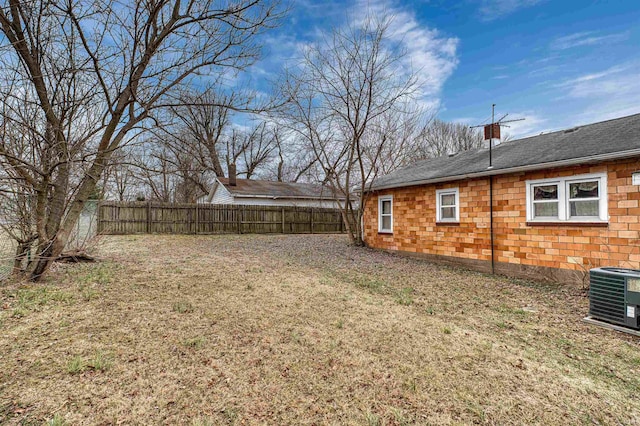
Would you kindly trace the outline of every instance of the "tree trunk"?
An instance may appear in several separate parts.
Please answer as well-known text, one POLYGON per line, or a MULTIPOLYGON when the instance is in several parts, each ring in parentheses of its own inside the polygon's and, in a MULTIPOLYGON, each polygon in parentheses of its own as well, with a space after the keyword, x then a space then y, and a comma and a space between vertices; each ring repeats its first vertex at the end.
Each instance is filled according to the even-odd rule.
POLYGON ((30 249, 33 240, 26 242, 19 242, 18 246, 16 250, 16 255, 14 261, 13 269, 12 274, 17 275, 21 274, 24 270, 23 269, 23 263, 30 249))
POLYGON ((348 214, 345 207, 340 209, 343 221, 344 221, 345 226, 345 230, 349 238, 350 244, 354 245, 358 245, 357 244, 351 225, 348 214))
POLYGON ((40 243, 39 244, 36 258, 32 261, 30 277, 28 278, 32 281, 36 282, 40 280, 48 268, 52 261, 54 255, 55 237, 51 240, 46 240, 40 243))
POLYGON ((95 189, 99 178, 104 170, 110 158, 110 151, 107 150, 100 153, 96 159, 81 183, 77 192, 71 203, 66 215, 53 234, 43 241, 39 241, 37 257, 33 261, 33 265, 29 270, 31 271, 29 279, 35 282, 39 281, 50 265, 63 251, 67 244, 72 230, 75 226, 86 203, 90 195, 95 189))
POLYGON ((215 173, 217 177, 224 177, 224 171, 222 167, 218 153, 216 149, 216 141, 212 140, 210 137, 206 144, 212 164, 215 173))

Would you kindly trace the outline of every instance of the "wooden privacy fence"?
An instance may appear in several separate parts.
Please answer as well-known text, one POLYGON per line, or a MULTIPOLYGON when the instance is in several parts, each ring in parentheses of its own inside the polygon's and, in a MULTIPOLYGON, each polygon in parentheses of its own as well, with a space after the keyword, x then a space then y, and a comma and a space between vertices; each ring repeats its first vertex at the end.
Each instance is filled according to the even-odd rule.
POLYGON ((346 232, 340 210, 323 208, 232 205, 187 204, 165 204, 145 202, 101 202, 98 207, 97 228, 99 234, 126 234, 147 233, 170 234, 265 233, 337 233, 346 232))

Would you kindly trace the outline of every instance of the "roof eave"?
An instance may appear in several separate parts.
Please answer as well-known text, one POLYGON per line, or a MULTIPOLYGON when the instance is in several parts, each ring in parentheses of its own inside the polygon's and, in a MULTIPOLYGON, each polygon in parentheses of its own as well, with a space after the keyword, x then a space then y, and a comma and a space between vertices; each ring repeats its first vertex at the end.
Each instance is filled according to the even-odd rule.
POLYGON ((253 198, 276 199, 300 199, 309 200, 332 201, 341 201, 345 198, 325 198, 321 197, 301 196, 283 196, 263 195, 237 194, 230 191, 233 196, 239 198, 253 198))
POLYGON ((640 155, 640 148, 613 153, 601 154, 585 157, 521 166, 502 169, 490 169, 480 172, 415 181, 409 181, 395 184, 375 186, 366 191, 369 192, 390 189, 439 183, 467 179, 522 172, 538 170, 548 168, 554 168, 566 166, 571 166, 579 164, 630 158, 640 155))
POLYGON ((242 198, 250 198, 273 199, 294 199, 309 200, 332 201, 342 201, 346 198, 334 197, 328 197, 300 196, 279 196, 260 194, 244 194, 238 193, 234 190, 234 186, 226 184, 222 182, 216 177, 216 182, 225 188, 233 197, 242 198))

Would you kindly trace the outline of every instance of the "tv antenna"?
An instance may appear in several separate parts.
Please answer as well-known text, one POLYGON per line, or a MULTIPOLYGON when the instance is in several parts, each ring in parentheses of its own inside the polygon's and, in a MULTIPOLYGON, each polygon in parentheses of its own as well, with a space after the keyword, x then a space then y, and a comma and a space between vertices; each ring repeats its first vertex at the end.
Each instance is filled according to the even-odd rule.
POLYGON ((495 108, 496 104, 492 104, 491 124, 482 124, 469 127, 472 128, 477 128, 484 127, 484 140, 489 140, 489 169, 493 169, 492 162, 492 147, 494 138, 500 139, 501 135, 500 127, 511 127, 505 123, 508 123, 525 120, 525 118, 519 118, 515 119, 505 120, 509 114, 509 113, 503 115, 499 120, 495 121, 495 108))

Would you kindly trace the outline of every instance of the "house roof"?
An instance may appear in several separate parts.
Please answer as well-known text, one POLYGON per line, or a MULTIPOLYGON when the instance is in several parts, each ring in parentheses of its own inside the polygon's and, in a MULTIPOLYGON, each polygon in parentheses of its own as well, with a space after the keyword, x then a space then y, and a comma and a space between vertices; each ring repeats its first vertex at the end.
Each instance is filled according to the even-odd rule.
POLYGON ((629 116, 568 129, 506 142, 492 148, 492 168, 489 168, 489 148, 466 151, 456 154, 421 161, 374 180, 371 190, 375 190, 418 185, 523 171, 565 166, 640 156, 640 114, 629 116))
POLYGON ((235 197, 283 198, 308 199, 316 199, 331 200, 342 199, 343 197, 335 196, 329 187, 317 184, 280 182, 240 179, 236 179, 236 186, 230 186, 228 178, 218 178, 218 181, 235 197))

